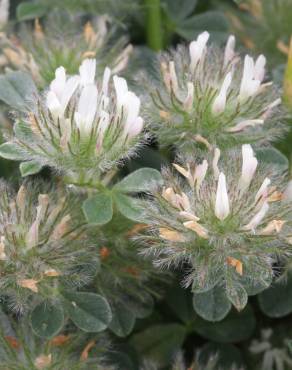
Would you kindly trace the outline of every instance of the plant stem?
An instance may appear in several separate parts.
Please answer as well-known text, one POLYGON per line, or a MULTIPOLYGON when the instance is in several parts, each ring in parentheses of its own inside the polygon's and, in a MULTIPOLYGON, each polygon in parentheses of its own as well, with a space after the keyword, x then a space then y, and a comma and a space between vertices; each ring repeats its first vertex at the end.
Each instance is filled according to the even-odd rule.
POLYGON ((160 0, 144 0, 145 2, 147 19, 146 22, 146 33, 147 45, 152 49, 156 51, 161 50, 163 46, 163 42, 161 22, 161 9, 160 0))

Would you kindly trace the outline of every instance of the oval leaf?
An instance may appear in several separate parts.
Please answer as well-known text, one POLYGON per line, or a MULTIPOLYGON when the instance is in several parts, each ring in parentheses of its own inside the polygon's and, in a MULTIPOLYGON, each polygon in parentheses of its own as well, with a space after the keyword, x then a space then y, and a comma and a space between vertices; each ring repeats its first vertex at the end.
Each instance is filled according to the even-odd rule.
POLYGON ((115 203, 120 213, 123 215, 127 218, 136 222, 146 222, 143 218, 143 214, 145 207, 146 202, 140 199, 134 198, 121 193, 116 193, 115 196, 115 203))
POLYGON ((42 168, 42 166, 39 162, 35 161, 31 160, 33 161, 22 162, 20 165, 20 170, 22 177, 35 174, 39 172, 42 168))
POLYGON ((263 313, 272 318, 278 318, 286 316, 292 312, 292 274, 290 273, 286 282, 283 278, 283 280, 275 283, 271 287, 267 289, 258 296, 259 304, 261 309, 263 313))
POLYGON ((1 145, 0 146, 0 156, 6 159, 15 160, 23 160, 23 153, 19 147, 18 145, 13 142, 8 142, 1 145))
POLYGON ((58 334, 58 332, 62 329, 64 322, 64 314, 62 306, 58 304, 46 301, 44 301, 35 307, 31 313, 30 320, 31 326, 36 335, 40 336, 38 337, 50 338, 58 334))
POLYGON ((162 178, 160 172, 152 168, 142 168, 135 171, 127 176, 114 186, 114 190, 115 189, 122 192, 140 192, 149 191, 149 187, 154 184, 162 184, 162 178))
POLYGON ((92 293, 82 292, 65 292, 63 295, 66 300, 66 306, 70 319, 74 322, 76 326, 83 330, 87 332, 99 332, 105 330, 108 326, 112 319, 111 309, 106 299, 100 295, 92 293))
POLYGON ((212 323, 199 318, 195 321, 194 328, 195 332, 199 334, 203 337, 210 340, 217 342, 226 343, 239 342, 248 339, 252 335, 255 328, 256 322, 254 314, 249 305, 244 310, 239 313, 233 310, 221 321, 212 323))
POLYGON ((203 318, 208 321, 220 321, 227 315, 231 308, 231 304, 227 297, 226 298, 226 293, 224 288, 220 286, 216 286, 216 287, 206 292, 198 294, 193 294, 193 306, 197 314, 203 318))
POLYGON ((109 327, 116 335, 120 337, 124 337, 131 333, 135 323, 135 317, 131 311, 124 304, 120 303, 116 303, 111 305, 113 317, 109 327))
POLYGON ((82 205, 83 212, 88 222, 100 225, 108 223, 112 219, 113 213, 112 197, 108 194, 100 193, 88 199, 82 205))
POLYGON ((23 2, 18 5, 17 10, 17 18, 19 21, 30 20, 37 18, 39 18, 46 14, 47 8, 44 4, 40 3, 30 2, 23 2))

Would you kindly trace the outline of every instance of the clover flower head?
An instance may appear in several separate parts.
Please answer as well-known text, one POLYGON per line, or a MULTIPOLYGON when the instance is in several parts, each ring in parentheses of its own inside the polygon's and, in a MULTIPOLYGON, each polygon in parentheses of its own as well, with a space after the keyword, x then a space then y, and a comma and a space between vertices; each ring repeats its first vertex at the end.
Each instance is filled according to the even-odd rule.
POLYGON ((229 300, 240 310, 245 306, 248 294, 253 294, 270 286, 273 276, 273 265, 276 260, 282 264, 291 254, 291 203, 284 197, 285 175, 273 169, 261 168, 250 144, 244 144, 240 155, 236 152, 229 153, 229 161, 220 157, 220 150, 216 148, 212 157, 196 162, 185 157, 181 159, 184 165, 176 163, 173 165, 180 178, 169 169, 164 169, 164 186, 153 193, 153 199, 149 201, 149 207, 145 212, 151 230, 142 237, 145 243, 143 253, 153 255, 154 263, 158 266, 184 265, 187 272, 184 283, 187 286, 191 285, 194 293, 206 292, 216 286, 223 287, 229 300))
POLYGON ((94 274, 94 264, 95 258, 90 248, 80 249, 80 241, 84 239, 80 221, 74 220, 73 216, 74 202, 56 192, 44 193, 39 192, 40 188, 30 183, 26 183, 21 186, 16 195, 10 192, 8 185, 1 183, 0 210, 0 260, 1 272, 0 283, 2 296, 7 297, 9 305, 16 312, 23 313, 29 309, 35 304, 49 297, 57 299, 60 286, 81 286, 89 282, 94 274))
POLYGON ((232 34, 228 39, 224 50, 217 49, 213 46, 208 46, 209 33, 205 31, 189 44, 189 49, 179 46, 177 50, 162 55, 160 59, 160 79, 151 83, 146 83, 147 89, 148 102, 144 113, 151 124, 152 129, 162 145, 173 145, 181 151, 191 151, 195 146, 202 145, 210 149, 219 145, 221 149, 226 149, 243 143, 266 142, 272 140, 284 130, 280 122, 278 106, 281 102, 277 89, 273 87, 271 82, 265 81, 266 69, 266 58, 262 55, 255 59, 248 55, 242 59, 239 54, 235 52, 235 38, 232 34))
MULTIPOLYGON (((98 181, 102 173, 111 169, 124 158, 133 154, 141 138, 141 134, 144 125, 143 120, 139 114, 140 108, 140 99, 132 92, 128 88, 126 80, 115 75, 111 80, 111 69, 105 68, 102 80, 95 82, 96 63, 95 59, 86 59, 81 64, 78 75, 67 76, 64 66, 57 68, 54 79, 45 95, 45 99, 38 98, 35 110, 28 113, 15 127, 15 138, 12 144, 20 154, 19 160, 33 161, 50 167, 70 177, 73 182, 81 178, 86 182, 91 181, 93 177, 98 181)), ((5 153, 1 153, 5 158, 5 153)))
MULTIPOLYGON (((97 62, 97 76, 101 77, 106 66, 110 67, 113 73, 117 74, 126 68, 131 53, 133 49, 132 45, 127 43, 127 37, 123 36, 117 38, 117 31, 108 16, 100 16, 94 19, 92 23, 88 21, 84 26, 77 18, 73 19, 66 14, 58 14, 54 13, 49 15, 47 21, 42 25, 37 19, 33 28, 24 25, 18 38, 3 34, 0 40, 1 48, 2 49, 0 67, 8 67, 30 73, 38 87, 45 88, 53 78, 56 69, 59 65, 63 65, 70 75, 78 73, 78 69, 83 60, 87 58, 94 58, 97 62)), ((2 1, 4 7, 6 1, 2 1)))

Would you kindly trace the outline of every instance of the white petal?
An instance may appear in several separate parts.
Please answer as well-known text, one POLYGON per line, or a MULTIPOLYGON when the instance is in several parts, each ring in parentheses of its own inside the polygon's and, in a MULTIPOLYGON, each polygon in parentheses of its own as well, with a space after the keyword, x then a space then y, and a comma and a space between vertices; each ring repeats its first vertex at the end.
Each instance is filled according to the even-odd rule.
POLYGON ((251 119, 253 120, 248 120, 242 121, 237 124, 234 126, 230 128, 226 129, 226 131, 231 132, 238 132, 243 130, 247 127, 254 126, 262 124, 264 124, 264 120, 262 119, 251 119))
POLYGON ((207 172, 208 168, 208 164, 207 160, 202 160, 204 161, 200 164, 196 166, 194 175, 193 178, 195 182, 196 180, 196 188, 197 192, 200 188, 202 183, 203 182, 207 172))
POLYGON ((140 100, 133 92, 129 91, 123 96, 122 103, 123 108, 124 106, 125 124, 125 132, 128 133, 130 132, 130 128, 131 126, 134 122, 138 118, 140 109, 140 100))
POLYGON ((61 104, 55 93, 53 91, 49 91, 47 94, 46 99, 46 105, 51 112, 53 114, 58 116, 61 111, 61 104))
POLYGON ((244 144, 246 145, 242 145, 242 172, 241 177, 239 181, 239 186, 242 191, 244 191, 249 187, 252 180, 254 176, 258 163, 258 162, 255 156, 252 147, 248 144, 244 144))
POLYGON ((173 61, 170 61, 169 64, 169 69, 170 77, 172 85, 173 90, 176 92, 178 89, 178 84, 177 77, 175 69, 175 65, 173 61))
POLYGON ((257 59, 255 64, 254 71, 254 77, 255 79, 260 81, 261 83, 263 80, 265 75, 265 71, 266 59, 264 56, 265 55, 260 55, 257 59))
POLYGON ((269 210, 269 206, 267 202, 265 202, 262 206, 258 213, 254 216, 248 224, 243 227, 244 230, 254 230, 261 222, 265 216, 268 210, 269 210))
POLYGON ((262 184, 255 197, 255 200, 256 202, 262 197, 266 198, 268 195, 268 186, 270 185, 271 181, 269 178, 265 178, 262 184))
POLYGON ((83 88, 80 96, 78 104, 77 112, 75 113, 75 117, 76 123, 81 131, 89 133, 92 128, 93 122, 95 117, 97 108, 97 103, 98 93, 97 89, 95 85, 88 85, 83 88))
POLYGON ((108 90, 109 80, 111 75, 111 71, 107 66, 104 71, 103 77, 102 88, 102 92, 106 95, 108 95, 108 90))
POLYGON ((234 53, 235 45, 235 41, 236 41, 234 36, 232 35, 230 35, 227 41, 225 49, 224 58, 224 67, 226 67, 230 61, 234 58, 235 52, 234 53))
POLYGON ((55 79, 51 82, 50 86, 50 90, 54 92, 60 101, 65 87, 66 81, 66 73, 65 68, 61 66, 62 67, 57 68, 55 72, 55 79))
POLYGON ((142 118, 140 117, 141 116, 137 117, 135 121, 129 126, 128 131, 128 135, 130 138, 136 136, 140 134, 143 129, 144 122, 142 118))
POLYGON ((63 114, 72 96, 75 92, 78 86, 79 82, 79 76, 73 76, 68 79, 66 83, 62 94, 61 101, 60 101, 62 109, 62 112, 63 114))
POLYGON ((229 201, 226 184, 226 179, 225 174, 221 172, 219 176, 216 195, 215 210, 215 214, 218 219, 223 220, 228 216, 230 212, 229 201))
POLYGON ((218 180, 220 172, 218 167, 218 163, 220 158, 221 153, 219 148, 215 148, 214 157, 212 163, 213 170, 215 179, 218 180))
POLYGON ((207 42, 209 38, 209 33, 205 31, 206 32, 201 33, 197 38, 197 40, 191 42, 189 46, 190 57, 191 61, 190 67, 192 72, 193 72, 197 64, 201 58, 205 49, 207 42))
POLYGON ((0 0, 0 29, 1 29, 5 26, 8 21, 9 15, 9 6, 10 1, 8 0, 0 0))
POLYGON ((212 106, 212 113, 216 115, 221 113, 225 110, 227 93, 228 90, 232 81, 232 74, 230 71, 225 77, 224 81, 223 82, 219 93, 217 97, 216 97, 212 106))
POLYGON ((94 82, 96 70, 96 60, 94 59, 85 59, 79 68, 80 78, 80 84, 84 86, 88 84, 93 84, 94 82))
POLYGON ((113 77, 114 85, 115 89, 117 98, 117 105, 118 109, 120 109, 124 100, 124 95, 128 92, 128 88, 127 83, 125 79, 117 76, 115 76, 113 77))
POLYGON ((248 55, 246 55, 245 58, 244 63, 243 74, 241 82, 239 99, 242 101, 256 94, 260 86, 261 81, 259 80, 254 79, 255 69, 255 67, 253 59, 248 55))
POLYGON ((187 96, 183 104, 185 110, 190 111, 193 105, 194 97, 194 84, 192 82, 188 82, 187 85, 187 96))

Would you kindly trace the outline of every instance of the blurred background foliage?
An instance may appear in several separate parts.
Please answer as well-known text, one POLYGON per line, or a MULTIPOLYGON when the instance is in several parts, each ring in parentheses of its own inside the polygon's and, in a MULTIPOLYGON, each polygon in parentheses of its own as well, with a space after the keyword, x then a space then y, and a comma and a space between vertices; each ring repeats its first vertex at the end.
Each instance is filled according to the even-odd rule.
MULTIPOLYGON (((212 40, 221 45, 230 33, 236 35, 240 49, 254 55, 262 53, 267 57, 270 77, 282 88, 284 101, 287 109, 286 123, 289 129, 287 135, 276 144, 278 148, 290 162, 290 169, 292 158, 292 141, 290 112, 292 108, 292 51, 289 58, 289 45, 292 34, 292 0, 61 0, 12 0, 10 6, 10 21, 7 27, 7 33, 16 35, 16 39, 21 39, 23 27, 32 27, 36 18, 48 28, 56 30, 59 38, 69 34, 76 17, 84 24, 98 15, 107 14, 119 30, 119 34, 125 35, 135 48, 128 68, 122 73, 130 79, 143 68, 154 74, 154 56, 156 51, 174 46, 179 43, 195 39, 198 34, 205 30, 210 32, 212 40)), ((111 354, 119 369, 130 370, 138 369, 141 359, 147 359, 144 369, 155 369, 158 362, 162 368, 170 369, 176 351, 182 350, 189 369, 199 369, 197 361, 201 364, 202 369, 229 369, 233 366, 237 369, 243 368, 248 369, 279 370, 292 369, 292 277, 289 273, 286 278, 286 285, 281 281, 256 297, 252 297, 248 306, 240 314, 233 309, 222 321, 213 323, 204 320, 197 315, 193 308, 192 295, 189 291, 181 289, 177 284, 178 279, 170 279, 163 299, 158 300, 154 309, 142 307, 152 313, 145 318, 135 321, 125 307, 121 312, 120 321, 114 331, 119 335, 112 338, 114 349, 111 354), (210 357, 215 351, 218 355, 214 364, 210 364, 210 357), (197 360, 191 365, 193 358, 198 349, 197 360)), ((160 169, 161 165, 172 159, 172 150, 159 151, 154 141, 151 146, 145 147, 138 157, 128 162, 122 173, 126 173, 145 166, 160 169)), ((16 163, 0 159, 0 176, 14 180, 19 175, 16 163)), ((7 108, 3 105, 1 122, 8 132, 11 128, 10 116, 7 112, 7 108)), ((275 156, 268 160, 273 162, 283 161, 283 157, 276 152, 275 156)), ((178 360, 173 369, 187 369, 182 361, 178 360)), ((44 171, 42 175, 47 177, 51 175, 44 171)))

